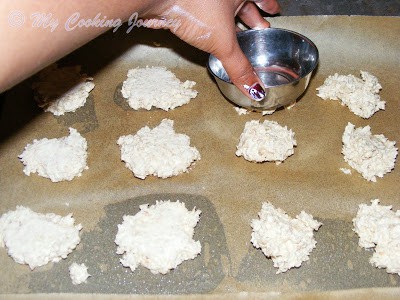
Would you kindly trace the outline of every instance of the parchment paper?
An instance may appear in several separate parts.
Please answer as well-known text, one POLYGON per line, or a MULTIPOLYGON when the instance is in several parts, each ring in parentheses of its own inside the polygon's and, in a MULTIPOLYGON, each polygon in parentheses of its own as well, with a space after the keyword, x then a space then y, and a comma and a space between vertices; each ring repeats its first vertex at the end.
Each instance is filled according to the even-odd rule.
POLYGON ((365 181, 354 169, 352 175, 345 175, 338 168, 349 168, 341 153, 341 137, 348 122, 361 126, 371 125, 373 134, 384 134, 389 140, 400 141, 399 67, 400 63, 400 19, 396 17, 311 16, 307 17, 282 17, 270 19, 272 26, 294 30, 309 37, 320 50, 320 63, 306 92, 293 108, 276 111, 273 115, 263 117, 258 113, 239 116, 231 104, 220 93, 205 67, 207 55, 188 46, 166 31, 138 29, 128 34, 123 30, 107 33, 60 61, 59 65, 81 65, 84 72, 94 77, 95 87, 86 106, 61 118, 43 112, 35 105, 30 85, 34 79, 28 80, 8 92, 2 106, 0 124, 0 215, 21 204, 41 213, 73 214, 77 222, 83 225, 81 244, 65 260, 30 271, 28 266, 16 263, 0 248, 0 294, 37 294, 39 298, 48 293, 63 293, 65 298, 76 297, 67 293, 96 294, 141 294, 208 295, 218 298, 227 295, 234 297, 274 298, 278 295, 302 297, 399 297, 400 278, 368 264, 372 253, 358 247, 358 238, 352 230, 352 221, 360 204, 379 197, 383 205, 393 205, 393 209, 400 209, 400 172, 398 163, 393 171, 374 183, 365 181), (114 240, 117 228, 124 214, 135 214, 141 204, 170 199, 184 201, 189 209, 196 207, 203 211, 194 237, 202 243, 203 253, 194 260, 185 262, 168 275, 153 275, 141 266, 134 274, 119 263, 114 240), (120 159, 120 151, 116 142, 119 136, 136 133, 143 126, 155 127, 164 118, 175 120, 175 131, 189 135, 192 144, 200 151, 202 158, 188 173, 169 179, 148 178, 144 180, 136 179, 120 159), (264 201, 269 201, 293 217, 303 209, 324 224, 315 235, 317 246, 300 268, 277 275, 272 262, 250 244, 251 220, 256 218, 264 201), (135 111, 127 109, 118 99, 118 88, 131 67, 146 66, 167 66, 183 81, 189 79, 197 82, 198 97, 187 105, 168 112, 159 110, 135 111), (88 170, 71 182, 53 183, 34 174, 29 177, 22 173, 23 166, 17 157, 33 139, 62 137, 68 135, 68 127, 75 127, 88 141, 88 170), (376 75, 383 87, 380 95, 386 102, 386 110, 378 112, 367 121, 356 116, 336 101, 324 101, 316 96, 316 88, 321 85, 327 76, 335 73, 359 75, 360 69, 376 75), (294 130, 298 144, 295 153, 279 166, 273 163, 255 164, 235 156, 236 146, 246 121, 271 119, 294 130), (68 274, 68 266, 74 261, 87 264, 91 276, 86 284, 73 287, 68 274))

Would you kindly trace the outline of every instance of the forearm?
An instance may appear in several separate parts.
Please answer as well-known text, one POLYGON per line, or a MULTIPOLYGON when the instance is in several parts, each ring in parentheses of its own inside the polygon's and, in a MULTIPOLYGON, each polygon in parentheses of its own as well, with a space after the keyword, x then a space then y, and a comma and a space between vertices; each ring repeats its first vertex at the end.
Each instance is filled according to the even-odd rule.
POLYGON ((20 0, 16 1, 2 0, 0 4, 0 50, 0 92, 9 88, 81 46, 111 28, 109 27, 94 26, 88 27, 78 27, 78 20, 86 20, 95 18, 98 13, 101 19, 126 21, 132 13, 136 12, 140 15, 147 14, 151 6, 156 0, 107 0, 101 1, 97 0, 70 0, 66 1, 50 0, 20 0), (72 21, 72 17, 79 17, 72 21))

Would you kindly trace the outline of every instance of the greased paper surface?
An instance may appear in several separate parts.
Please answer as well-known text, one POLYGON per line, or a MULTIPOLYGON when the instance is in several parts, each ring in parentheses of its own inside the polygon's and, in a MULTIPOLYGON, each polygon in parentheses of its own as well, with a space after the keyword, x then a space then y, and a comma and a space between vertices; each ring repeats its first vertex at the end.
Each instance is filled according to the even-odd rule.
MULTIPOLYGON (((319 48, 320 62, 307 90, 291 110, 280 110, 264 117, 257 113, 239 116, 231 104, 220 93, 205 67, 207 55, 192 48, 165 31, 135 30, 128 34, 122 30, 105 34, 61 61, 63 65, 81 65, 84 72, 93 77, 96 85, 86 105, 75 113, 58 118, 37 108, 30 88, 31 78, 8 92, 2 107, 0 123, 0 175, 1 215, 21 204, 41 213, 52 212, 63 215, 73 212, 76 222, 83 225, 81 245, 65 260, 31 272, 27 266, 17 265, 6 253, 6 249, 0 249, 0 293, 194 294, 210 294, 216 297, 226 294, 240 296, 242 292, 272 297, 278 293, 322 292, 353 289, 349 294, 361 297, 367 288, 383 288, 366 294, 388 296, 398 293, 400 277, 375 268, 368 263, 372 253, 358 247, 358 238, 352 230, 352 220, 360 204, 378 197, 383 205, 393 205, 394 210, 400 209, 400 172, 398 162, 392 172, 372 184, 352 169, 352 175, 344 175, 338 168, 349 168, 341 153, 343 131, 349 121, 358 127, 370 125, 374 134, 383 134, 399 146, 400 136, 399 49, 400 17, 317 16, 303 17, 282 17, 270 19, 272 26, 294 30, 310 38, 319 48), (119 263, 114 240, 117 228, 124 214, 136 214, 140 204, 154 204, 156 200, 181 200, 190 209, 197 207, 202 213, 194 238, 202 243, 202 255, 194 260, 185 262, 168 276, 154 275, 144 268, 133 273, 119 263), (189 173, 164 180, 150 177, 145 180, 136 179, 120 160, 120 151, 116 142, 119 136, 136 133, 143 126, 155 127, 164 118, 174 119, 176 132, 187 134, 202 156, 189 173), (276 276, 272 261, 251 245, 251 220, 256 218, 263 201, 269 201, 293 217, 304 210, 324 224, 315 235, 317 246, 300 268, 276 276), (199 95, 188 104, 168 112, 159 110, 131 111, 121 100, 119 89, 129 69, 147 66, 167 66, 182 80, 196 80, 199 95), (88 169, 79 177, 70 182, 53 183, 36 175, 27 176, 22 173, 23 166, 17 157, 33 139, 62 137, 68 135, 68 127, 75 127, 88 141, 88 169), (326 77, 335 73, 359 75, 360 69, 376 75, 383 88, 380 94, 387 108, 366 120, 356 116, 337 101, 325 101, 316 96, 316 88, 323 84, 326 77), (293 130, 298 144, 293 155, 280 165, 272 163, 255 164, 234 155, 245 122, 253 120, 273 120, 293 130), (91 275, 87 284, 73 286, 68 275, 68 266, 74 261, 86 264, 91 275)), ((343 291, 321 295, 328 297, 347 294, 343 291)))

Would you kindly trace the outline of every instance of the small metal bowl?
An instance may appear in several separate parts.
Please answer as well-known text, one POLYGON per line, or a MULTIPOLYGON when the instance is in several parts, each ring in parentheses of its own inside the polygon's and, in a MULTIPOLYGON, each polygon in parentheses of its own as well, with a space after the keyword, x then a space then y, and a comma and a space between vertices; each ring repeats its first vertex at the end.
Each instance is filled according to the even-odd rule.
POLYGON ((261 101, 252 100, 246 97, 230 80, 220 61, 211 54, 207 65, 208 69, 215 79, 222 94, 231 101, 240 106, 253 110, 271 110, 283 106, 285 107, 294 104, 306 89, 309 83, 311 75, 318 63, 319 54, 317 48, 313 42, 301 34, 289 30, 274 28, 266 28, 268 29, 243 31, 236 34, 241 48, 247 57, 266 88, 266 97, 261 101))

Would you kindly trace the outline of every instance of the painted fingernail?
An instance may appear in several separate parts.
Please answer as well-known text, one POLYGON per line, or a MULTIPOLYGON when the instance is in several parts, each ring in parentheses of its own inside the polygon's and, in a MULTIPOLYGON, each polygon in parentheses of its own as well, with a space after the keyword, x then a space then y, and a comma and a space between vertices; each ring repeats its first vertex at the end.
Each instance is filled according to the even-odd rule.
POLYGON ((265 91, 259 83, 256 83, 251 86, 244 85, 246 86, 243 87, 245 87, 252 98, 253 99, 257 101, 260 101, 264 99, 266 95, 266 93, 265 91))

